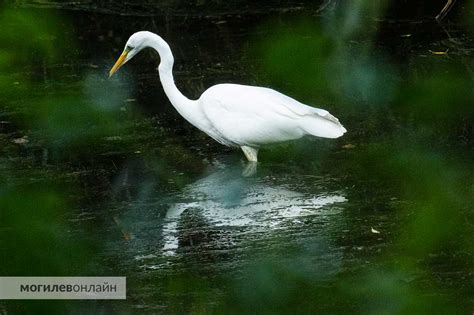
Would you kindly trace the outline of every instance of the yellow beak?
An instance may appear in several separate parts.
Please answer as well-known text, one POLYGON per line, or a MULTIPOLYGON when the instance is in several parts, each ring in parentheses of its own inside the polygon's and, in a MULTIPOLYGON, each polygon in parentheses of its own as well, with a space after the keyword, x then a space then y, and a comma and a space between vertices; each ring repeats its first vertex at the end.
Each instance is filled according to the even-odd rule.
POLYGON ((109 73, 109 78, 121 67, 126 59, 128 52, 126 51, 124 51, 120 56, 112 68, 109 73))

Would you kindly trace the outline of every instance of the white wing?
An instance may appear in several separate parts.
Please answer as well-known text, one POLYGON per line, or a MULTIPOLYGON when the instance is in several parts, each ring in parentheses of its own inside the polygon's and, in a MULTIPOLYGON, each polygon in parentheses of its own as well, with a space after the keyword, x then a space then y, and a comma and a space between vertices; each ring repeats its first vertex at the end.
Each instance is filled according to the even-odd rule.
POLYGON ((219 84, 206 90, 198 101, 200 107, 212 126, 215 134, 210 136, 225 144, 239 146, 244 145, 257 147, 264 144, 286 141, 299 138, 306 134, 322 137, 336 138, 345 133, 345 129, 336 118, 326 111, 305 105, 272 89, 234 84, 219 84))

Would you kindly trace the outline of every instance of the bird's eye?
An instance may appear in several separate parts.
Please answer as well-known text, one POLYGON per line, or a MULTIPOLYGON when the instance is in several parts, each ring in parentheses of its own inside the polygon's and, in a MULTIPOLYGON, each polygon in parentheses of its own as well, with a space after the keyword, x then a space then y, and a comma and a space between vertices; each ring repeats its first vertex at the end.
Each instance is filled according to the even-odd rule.
POLYGON ((128 52, 134 49, 135 48, 129 45, 128 45, 125 47, 125 51, 128 52))

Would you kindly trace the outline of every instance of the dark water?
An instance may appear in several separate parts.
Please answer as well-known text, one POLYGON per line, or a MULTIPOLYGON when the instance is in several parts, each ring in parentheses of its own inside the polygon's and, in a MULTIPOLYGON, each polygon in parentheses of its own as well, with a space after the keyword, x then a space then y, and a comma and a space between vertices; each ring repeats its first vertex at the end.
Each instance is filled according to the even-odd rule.
MULTIPOLYGON (((114 302, 74 302, 52 305, 59 310, 101 312, 209 313, 214 312, 349 312, 394 313, 438 310, 469 313, 474 311, 472 249, 472 126, 467 119, 463 126, 433 138, 411 134, 410 110, 402 106, 394 111, 371 103, 383 103, 385 99, 349 93, 340 107, 334 94, 300 93, 297 81, 278 79, 278 73, 266 70, 267 60, 258 52, 266 45, 255 44, 273 36, 274 28, 294 30, 296 38, 311 36, 298 33, 302 9, 268 11, 263 9, 254 14, 165 15, 124 15, 105 10, 77 11, 29 8, 33 15, 52 14, 61 16, 62 33, 49 41, 64 46, 58 59, 20 67, 9 73, 10 77, 27 78, 34 89, 25 94, 3 95, 7 101, 1 111, 2 175, 3 194, 30 202, 25 207, 10 203, 10 209, 31 211, 31 217, 18 219, 15 224, 36 221, 59 226, 57 235, 50 236, 55 248, 13 238, 2 248, 14 256, 2 272, 8 275, 18 274, 127 275, 127 301, 114 302), (115 79, 106 80, 107 72, 130 34, 145 29, 160 33, 169 42, 176 57, 175 74, 177 84, 188 97, 196 98, 208 87, 221 81, 271 86, 313 104, 321 104, 339 117, 350 132, 338 140, 306 139, 262 150, 257 172, 251 176, 241 153, 221 146, 185 122, 166 100, 155 69, 160 60, 151 52, 143 52, 123 68, 115 79), (70 116, 49 112, 46 124, 34 125, 29 117, 36 98, 67 106, 68 96, 104 110, 112 118, 104 122, 92 112, 70 116), (60 196, 62 206, 52 214, 43 209, 52 196, 60 196), (106 131, 95 134, 95 124, 101 124, 106 131), (23 249, 48 247, 34 254, 23 249), (32 259, 46 262, 35 267, 32 259), (445 234, 435 234, 448 226, 445 234)), ((472 38, 460 24, 440 25, 430 20, 398 20, 387 18, 377 25, 377 35, 370 40, 378 64, 392 64, 382 78, 395 82, 423 75, 439 64, 451 68, 467 87, 472 90, 472 38)), ((5 303, 6 312, 47 308, 44 304, 5 303)), ((369 40, 357 38, 344 43, 356 58, 369 40)), ((308 14, 316 24, 331 28, 326 16, 308 14)), ((391 94, 389 82, 382 95, 391 94)), ((363 79, 371 73, 361 69, 363 79)), ((429 124, 431 130, 437 130, 436 123, 429 124)), ((353 88, 363 81, 353 80, 353 88)))

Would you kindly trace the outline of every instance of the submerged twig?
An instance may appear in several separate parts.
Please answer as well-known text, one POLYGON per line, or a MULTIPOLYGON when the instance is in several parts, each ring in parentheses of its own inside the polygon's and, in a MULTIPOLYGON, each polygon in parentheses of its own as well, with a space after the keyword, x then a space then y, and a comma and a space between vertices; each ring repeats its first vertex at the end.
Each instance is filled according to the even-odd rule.
POLYGON ((325 10, 332 2, 332 0, 326 0, 325 3, 322 4, 316 11, 316 13, 319 13, 325 10))
POLYGON ((436 17, 436 20, 440 21, 447 15, 454 5, 456 1, 457 0, 447 0, 447 2, 443 8, 440 12, 436 17))

